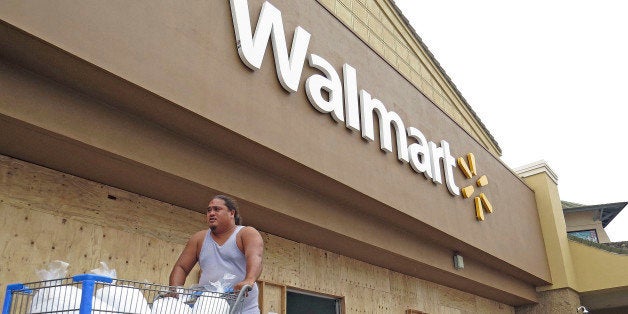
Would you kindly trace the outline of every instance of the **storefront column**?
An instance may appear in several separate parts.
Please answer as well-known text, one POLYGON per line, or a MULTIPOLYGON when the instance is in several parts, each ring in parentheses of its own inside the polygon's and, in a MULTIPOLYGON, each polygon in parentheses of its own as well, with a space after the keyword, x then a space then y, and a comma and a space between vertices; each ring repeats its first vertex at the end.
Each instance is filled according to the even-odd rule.
POLYGON ((514 170, 535 193, 536 203, 539 215, 550 270, 552 285, 536 288, 539 293, 539 304, 521 307, 517 309, 517 313, 563 313, 568 309, 574 312, 580 305, 580 300, 577 292, 573 266, 569 246, 565 221, 557 185, 557 176, 544 160, 518 168, 514 170))

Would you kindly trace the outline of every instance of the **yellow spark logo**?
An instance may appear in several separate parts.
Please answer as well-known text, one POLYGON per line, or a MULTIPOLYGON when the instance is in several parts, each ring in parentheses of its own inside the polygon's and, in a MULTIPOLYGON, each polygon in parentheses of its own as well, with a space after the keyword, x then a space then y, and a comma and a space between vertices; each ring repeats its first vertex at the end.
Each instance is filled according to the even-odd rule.
MULTIPOLYGON (((457 158, 457 164, 466 178, 470 179, 474 176, 477 175, 475 158, 473 154, 469 153, 466 160, 462 157, 457 158)), ((476 216, 477 220, 481 221, 485 220, 484 211, 491 213, 493 212, 493 208, 488 199, 484 193, 480 193, 479 196, 474 197, 476 216)), ((461 189, 461 193, 464 198, 472 197, 475 189, 473 185, 469 185, 461 189)), ((476 182, 477 187, 482 187, 488 185, 488 179, 486 175, 482 175, 476 182)))

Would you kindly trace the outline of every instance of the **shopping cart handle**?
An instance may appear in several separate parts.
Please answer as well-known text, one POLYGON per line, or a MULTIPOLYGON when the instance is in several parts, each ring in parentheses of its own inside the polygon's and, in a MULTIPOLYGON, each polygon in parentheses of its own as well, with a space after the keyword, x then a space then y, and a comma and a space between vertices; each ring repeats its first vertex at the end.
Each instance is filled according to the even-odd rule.
POLYGON ((244 285, 240 291, 239 291, 235 302, 233 306, 231 307, 230 314, 235 314, 239 312, 240 311, 236 312, 236 310, 242 306, 241 302, 243 302, 243 299, 247 296, 248 292, 252 290, 254 286, 250 285, 244 285))
POLYGON ((242 287, 242 291, 243 290, 246 292, 248 292, 252 290, 253 288, 253 286, 251 285, 245 285, 242 287))

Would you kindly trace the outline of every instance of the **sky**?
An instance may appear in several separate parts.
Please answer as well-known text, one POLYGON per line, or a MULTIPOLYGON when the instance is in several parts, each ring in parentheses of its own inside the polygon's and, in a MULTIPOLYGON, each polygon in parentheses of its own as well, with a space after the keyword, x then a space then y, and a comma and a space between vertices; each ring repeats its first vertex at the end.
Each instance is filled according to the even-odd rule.
MULTIPOLYGON (((534 0, 525 1, 469 0, 394 0, 398 6, 445 71, 501 147, 503 160, 511 169, 544 159, 557 176, 560 199, 588 205, 628 201, 628 188, 624 183, 628 178, 628 148, 625 143, 628 83, 628 1, 534 0)), ((605 228, 611 241, 628 241, 628 207, 605 228)))

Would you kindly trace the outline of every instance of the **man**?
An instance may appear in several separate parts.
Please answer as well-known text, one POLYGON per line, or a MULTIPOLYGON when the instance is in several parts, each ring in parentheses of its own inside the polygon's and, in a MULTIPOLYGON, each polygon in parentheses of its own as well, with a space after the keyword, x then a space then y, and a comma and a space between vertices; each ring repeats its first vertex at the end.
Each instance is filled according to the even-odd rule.
POLYGON ((242 309, 242 313, 259 313, 257 280, 261 274, 262 268, 263 241, 259 232, 252 227, 245 227, 240 225, 240 218, 236 202, 232 198, 222 195, 217 195, 210 202, 207 208, 206 219, 210 230, 199 231, 191 237, 172 270, 169 281, 170 286, 183 286, 187 276, 198 261, 201 268, 201 277, 198 284, 205 285, 219 281, 224 284, 226 274, 235 275, 233 289, 238 292, 245 285, 252 285, 254 289, 247 294, 242 309))

